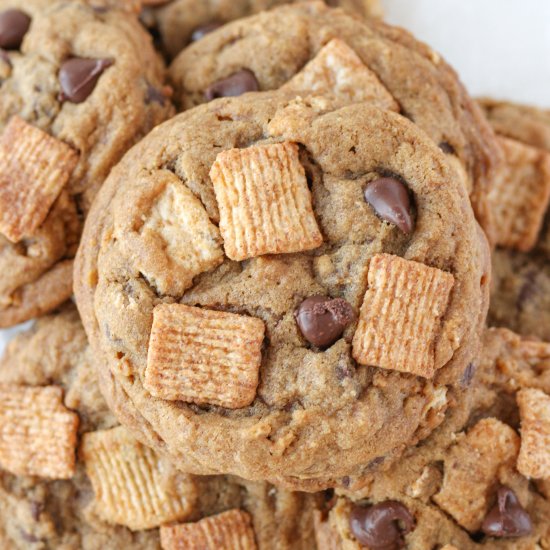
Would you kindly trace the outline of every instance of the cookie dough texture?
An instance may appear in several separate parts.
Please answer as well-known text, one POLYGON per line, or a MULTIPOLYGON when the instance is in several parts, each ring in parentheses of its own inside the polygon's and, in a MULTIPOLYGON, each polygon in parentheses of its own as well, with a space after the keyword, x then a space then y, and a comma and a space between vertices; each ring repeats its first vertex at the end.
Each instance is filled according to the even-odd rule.
POLYGON ((253 73, 261 91, 280 88, 304 68, 327 43, 336 38, 346 43, 378 78, 398 104, 400 113, 411 120, 428 134, 456 165, 471 196, 478 219, 490 235, 492 228, 486 196, 493 175, 500 163, 501 155, 494 139, 494 135, 479 109, 465 91, 456 74, 437 53, 402 29, 389 26, 375 19, 363 20, 337 9, 332 9, 319 2, 282 7, 231 23, 206 36, 180 53, 170 66, 169 74, 175 89, 174 100, 182 110, 205 101, 205 91, 214 83, 246 68, 253 73))
POLYGON ((104 394, 117 415, 143 442, 173 457, 182 470, 198 474, 232 473, 251 480, 262 479, 312 491, 332 485, 355 485, 383 463, 389 463, 411 443, 427 435, 440 421, 460 378, 477 351, 478 337, 486 313, 489 276, 486 241, 477 228, 465 189, 443 153, 410 122, 396 114, 361 104, 335 109, 323 98, 304 100, 274 92, 218 100, 178 116, 157 128, 131 151, 114 170, 92 208, 75 269, 77 302, 96 357, 104 394), (352 338, 358 323, 349 324, 342 338, 324 351, 313 348, 301 335, 293 313, 304 299, 315 294, 346 299, 357 314, 366 292, 370 258, 384 252, 442 270, 453 276, 455 282, 431 349, 435 374, 432 379, 356 364, 352 358, 352 338), (238 262, 222 256, 195 269, 184 269, 178 244, 208 239, 209 251, 223 249, 216 231, 220 216, 209 172, 219 153, 234 148, 247 148, 281 142, 296 143, 311 193, 313 212, 324 242, 309 252, 260 256, 238 262), (262 319, 266 330, 256 396, 251 405, 233 410, 206 404, 200 406, 155 398, 143 388, 154 306, 179 302, 192 307, 221 310, 262 319), (415 230, 409 235, 377 217, 362 195, 367 184, 387 172, 397 174, 407 185, 415 204, 415 230), (173 196, 192 196, 183 204, 173 196), (157 223, 162 210, 164 223, 157 223))
POLYGON ((420 550, 452 547, 463 550, 486 549, 526 550, 550 547, 550 503, 548 492, 544 493, 544 482, 527 479, 517 471, 517 458, 521 431, 516 397, 519 390, 528 387, 550 392, 550 381, 543 367, 548 360, 548 343, 546 356, 537 357, 530 342, 505 329, 488 329, 485 334, 483 351, 476 365, 477 371, 465 394, 443 424, 419 446, 409 449, 395 466, 374 478, 371 484, 360 493, 347 493, 331 499, 330 494, 320 506, 316 518, 316 534, 319 548, 334 550, 357 550, 361 548, 350 529, 349 518, 354 502, 365 506, 390 500, 404 504, 415 519, 416 527, 405 538, 405 549, 420 550), (497 490, 502 484, 512 489, 532 521, 532 534, 516 538, 500 538, 485 536, 478 530, 484 517, 495 502, 497 490), (490 441, 495 434, 500 434, 499 439, 490 441))
MULTIPOLYGON (((93 550, 160 550, 159 529, 131 532, 128 528, 106 523, 94 508, 94 492, 79 458, 75 476, 67 481, 48 481, 35 477, 14 476, 0 469, 0 546, 7 550, 59 549, 76 550, 86 549, 93 550)), ((99 391, 95 372, 91 365, 93 357, 74 305, 67 305, 61 312, 39 319, 31 330, 18 336, 9 345, 0 363, 0 383, 31 386, 56 385, 64 389, 64 405, 78 413, 80 419, 80 435, 94 430, 107 430, 118 425, 99 391)), ((173 473, 169 483, 184 482, 189 489, 189 499, 193 504, 189 517, 184 521, 192 521, 233 509, 242 509, 251 515, 258 550, 310 550, 314 548, 311 509, 308 496, 278 491, 266 483, 251 483, 225 476, 197 478, 173 473)))
MULTIPOLYGON (((525 335, 535 336, 550 341, 550 210, 547 211, 534 248, 528 252, 520 252, 498 247, 493 256, 493 283, 489 319, 490 325, 506 327, 525 335)), ((502 102, 487 99, 480 102, 496 132, 501 136, 529 146, 550 155, 550 111, 527 106, 502 102)))
MULTIPOLYGON (((175 0, 161 4, 146 15, 146 20, 150 20, 159 33, 163 48, 171 59, 176 56, 191 41, 193 32, 208 25, 225 23, 285 4, 292 4, 305 0, 203 0, 199 3, 192 0, 175 0)), ((371 17, 378 17, 382 15, 381 6, 379 0, 327 0, 328 5, 340 6, 351 13, 371 17)))
POLYGON ((164 82, 164 68, 160 59, 153 49, 150 38, 133 15, 121 11, 96 9, 78 0, 71 2, 32 0, 1 0, 0 11, 10 8, 22 10, 31 17, 31 25, 23 40, 20 50, 5 51, 0 62, 0 129, 4 128, 14 115, 22 117, 25 121, 68 145, 78 153, 78 163, 44 221, 33 234, 16 243, 0 235, 0 326, 9 326, 43 313, 63 302, 72 293, 71 276, 72 262, 79 239, 82 220, 92 199, 112 167, 130 146, 172 113, 172 107, 162 93, 164 82), (59 72, 62 62, 72 57, 111 59, 114 63, 102 73, 90 95, 80 104, 60 100, 59 72))

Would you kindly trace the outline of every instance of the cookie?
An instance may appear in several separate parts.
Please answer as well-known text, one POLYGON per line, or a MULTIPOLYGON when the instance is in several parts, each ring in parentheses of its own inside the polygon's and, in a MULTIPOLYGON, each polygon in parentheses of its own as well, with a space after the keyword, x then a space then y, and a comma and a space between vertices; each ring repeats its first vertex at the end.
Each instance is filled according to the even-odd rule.
MULTIPOLYGON (((190 0, 177 0, 170 2, 142 2, 153 7, 143 15, 145 23, 158 34, 163 51, 172 59, 187 45, 198 40, 210 32, 228 22, 285 4, 291 4, 304 0, 234 0, 214 1, 210 0, 197 3, 190 0)), ((352 13, 370 17, 380 17, 382 12, 379 0, 327 0, 327 5, 338 5, 352 13)))
MULTIPOLYGON (((8 400, 22 391, 37 393, 51 387, 62 396, 62 406, 79 419, 78 448, 75 472, 70 479, 48 479, 42 476, 15 475, 5 469, 4 456, 0 452, 0 546, 7 549, 62 548, 71 549, 161 549, 182 548, 194 548, 191 543, 206 522, 221 531, 228 541, 243 530, 252 544, 243 548, 309 550, 314 549, 312 507, 307 496, 280 491, 264 483, 251 483, 225 476, 197 478, 177 473, 170 463, 139 443, 117 423, 100 394, 85 334, 74 306, 69 304, 60 312, 40 319, 31 330, 18 336, 9 345, 0 365, 0 386, 11 389, 9 396, 0 393, 0 414, 8 400), (226 516, 240 518, 240 522, 226 522, 226 516)), ((238 548, 228 543, 222 537, 215 548, 238 548)), ((50 433, 60 435, 59 430, 51 423, 50 433)), ((22 409, 31 411, 32 405, 20 403, 22 409)), ((11 423, 3 418, 1 431, 11 423)))
POLYGON ((0 5, 0 45, 3 49, 0 62, 0 161, 2 176, 0 199, 0 326, 6 327, 34 317, 59 305, 72 294, 72 262, 80 236, 82 221, 95 194, 112 167, 129 147, 156 125, 171 115, 172 109, 164 84, 164 67, 136 16, 127 12, 93 7, 83 2, 48 2, 41 0, 1 0, 0 5))
POLYGON ((550 452, 550 426, 547 412, 538 407, 550 399, 550 380, 547 369, 550 359, 550 344, 526 340, 506 329, 488 329, 485 335, 483 352, 469 383, 469 389, 442 426, 420 445, 407 451, 399 463, 386 472, 379 474, 361 494, 342 494, 335 497, 331 492, 319 499, 315 521, 318 547, 334 550, 369 548, 447 549, 458 548, 464 550, 479 548, 516 550, 547 547, 550 542, 550 494, 546 489, 550 452))
MULTIPOLYGON (((375 19, 363 20, 336 9, 332 9, 319 2, 282 7, 231 23, 211 33, 182 51, 170 66, 169 72, 175 91, 174 99, 180 109, 186 109, 215 97, 234 95, 253 90, 269 90, 290 86, 297 91, 310 92, 319 74, 334 73, 337 81, 359 91, 365 86, 361 83, 353 84, 355 71, 369 72, 392 99, 396 110, 424 130, 456 166, 463 177, 479 220, 490 237, 492 233, 490 213, 485 199, 494 173, 500 164, 500 153, 491 130, 479 109, 469 97, 454 72, 438 54, 403 30, 389 26, 375 19), (336 39, 344 47, 326 57, 323 49, 336 39), (354 68, 346 72, 350 56, 355 58, 354 68)), ((348 94, 347 102, 365 101, 348 94)))
POLYGON ((306 100, 274 92, 221 99, 193 109, 156 128, 119 163, 93 206, 79 253, 75 274, 77 302, 95 354, 109 404, 125 425, 147 444, 168 453, 184 471, 197 474, 229 473, 310 491, 333 485, 355 485, 384 462, 390 462, 409 444, 428 434, 442 419, 451 394, 477 350, 478 337, 485 315, 489 279, 487 243, 477 226, 461 180, 445 156, 416 126, 395 113, 360 103, 341 108, 322 96, 306 100))
POLYGON ((532 107, 483 99, 481 103, 506 153, 504 171, 491 196, 491 205, 499 222, 497 240, 500 244, 493 256, 493 283, 489 321, 494 326, 507 327, 522 334, 535 336, 550 341, 550 112, 532 107))

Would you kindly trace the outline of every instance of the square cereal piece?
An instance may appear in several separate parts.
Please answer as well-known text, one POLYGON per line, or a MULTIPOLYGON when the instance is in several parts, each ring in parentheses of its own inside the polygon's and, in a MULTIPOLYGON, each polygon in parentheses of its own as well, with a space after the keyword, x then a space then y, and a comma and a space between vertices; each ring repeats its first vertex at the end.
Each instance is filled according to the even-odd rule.
POLYGON ((220 228, 227 256, 233 260, 238 261, 266 254, 290 253, 314 249, 320 246, 323 240, 315 218, 304 169, 300 162, 298 145, 286 142, 224 151, 217 156, 210 173, 220 213, 220 228))
POLYGON ((139 530, 153 528, 167 522, 185 519, 189 515, 196 496, 195 487, 191 480, 187 482, 175 482, 174 476, 179 475, 151 449, 143 445, 132 437, 124 427, 120 426, 112 429, 87 433, 83 437, 80 453, 95 494, 95 510, 100 517, 107 522, 122 525, 134 530, 139 530))
POLYGON ((516 396, 521 418, 521 446, 517 464, 519 472, 527 477, 543 479, 550 479, 550 396, 541 390, 530 388, 519 391, 516 396))
POLYGON ((201 520, 197 522, 170 526, 161 526, 160 531, 161 545, 164 550, 256 550, 255 536, 249 514, 239 509, 233 509, 201 520))
POLYGON ((506 163, 502 175, 494 180, 489 196, 490 205, 493 211, 497 233, 497 244, 506 247, 528 252, 535 246, 550 199, 550 154, 543 150, 532 147, 511 139, 499 136, 498 139, 504 152, 506 163))
POLYGON ((503 467, 513 471, 519 448, 519 437, 511 427, 493 418, 480 420, 449 452, 445 461, 442 489, 432 499, 463 527, 472 533, 479 530, 491 503, 491 496, 499 484, 499 473, 503 467))
POLYGON ((68 181, 78 161, 78 154, 66 144, 39 129, 28 124, 15 115, 10 121, 0 137, 0 232, 13 242, 18 242, 23 238, 32 235, 44 221, 51 207, 68 181))
POLYGON ((153 324, 150 338, 144 386, 153 396, 168 400, 178 400, 200 404, 211 404, 233 409, 247 406, 255 399, 261 361, 261 351, 265 330, 264 322, 258 318, 178 304, 163 304, 155 307, 153 313, 153 324))
POLYGON ((75 454, 79 416, 64 406, 62 399, 63 393, 62 388, 54 386, 40 387, 30 387, 7 384, 0 384, 0 466, 16 475, 31 475, 56 479, 70 479, 75 473, 75 454))
POLYGON ((454 277, 450 274, 435 268, 387 254, 381 254, 373 257, 370 262, 368 274, 368 287, 360 313, 359 321, 353 340, 353 355, 358 363, 415 374, 430 379, 435 372, 435 342, 442 318, 446 312, 450 294, 454 284, 454 277))
POLYGON ((380 81, 377 75, 364 64, 352 48, 340 39, 333 39, 324 46, 310 62, 285 85, 283 89, 308 92, 332 96, 343 100, 347 104, 354 102, 368 102, 382 109, 400 111, 399 105, 387 89, 380 81))

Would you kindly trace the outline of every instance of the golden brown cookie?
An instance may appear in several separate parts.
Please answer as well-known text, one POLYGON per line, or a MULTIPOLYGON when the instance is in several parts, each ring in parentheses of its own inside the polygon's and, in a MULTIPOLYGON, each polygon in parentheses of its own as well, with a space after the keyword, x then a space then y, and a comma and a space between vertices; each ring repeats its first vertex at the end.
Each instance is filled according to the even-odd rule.
POLYGON ((80 236, 82 221, 95 194, 112 167, 132 144, 173 112, 164 88, 164 67, 152 46, 150 37, 141 27, 134 14, 96 6, 84 1, 2 0, 0 4, 0 45, 2 52, 0 63, 0 252, 0 326, 6 327, 46 312, 64 302, 72 292, 71 276, 72 262, 80 236))
POLYGON ((489 278, 486 242, 477 227, 464 187, 444 154, 414 125, 397 114, 359 103, 341 109, 325 98, 302 99, 278 93, 263 93, 219 100, 193 109, 158 127, 119 163, 92 209, 75 270, 77 301, 95 353, 108 401, 122 422, 146 443, 169 453, 183 470, 198 474, 227 473, 313 490, 332 485, 355 485, 384 461, 390 462, 408 445, 425 436, 442 420, 451 395, 477 350, 477 339, 484 319, 489 278))

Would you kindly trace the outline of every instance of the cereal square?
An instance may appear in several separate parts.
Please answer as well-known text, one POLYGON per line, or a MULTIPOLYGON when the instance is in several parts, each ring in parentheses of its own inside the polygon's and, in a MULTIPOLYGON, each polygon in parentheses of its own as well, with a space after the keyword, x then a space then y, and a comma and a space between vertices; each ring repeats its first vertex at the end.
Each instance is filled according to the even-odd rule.
POLYGON ((441 321, 447 309, 450 294, 454 284, 454 277, 450 274, 435 268, 387 254, 381 254, 373 257, 370 262, 368 274, 368 288, 361 308, 359 321, 353 340, 353 355, 358 363, 415 374, 430 379, 435 372, 435 344, 441 321))
POLYGON ((232 259, 238 261, 266 254, 277 254, 304 251, 319 247, 323 240, 313 212, 311 194, 308 188, 305 171, 300 162, 298 145, 286 142, 224 151, 218 155, 210 173, 220 213, 220 228, 227 256, 232 259))
POLYGON ((69 179, 78 161, 78 154, 69 146, 39 129, 28 124, 16 115, 10 121, 0 137, 0 232, 13 242, 17 242, 25 237, 32 236, 46 218, 50 209, 69 179))
POLYGON ((55 479, 68 479, 73 476, 75 469, 75 453, 79 420, 78 415, 66 408, 62 400, 63 393, 62 388, 56 386, 34 387, 0 384, 0 466, 16 475, 31 475, 55 479))
POLYGON ((155 307, 144 382, 144 386, 153 396, 168 400, 178 400, 200 404, 211 404, 233 409, 247 406, 254 400, 259 379, 259 370, 261 362, 261 350, 265 329, 263 321, 258 318, 178 304, 163 304, 155 307))

